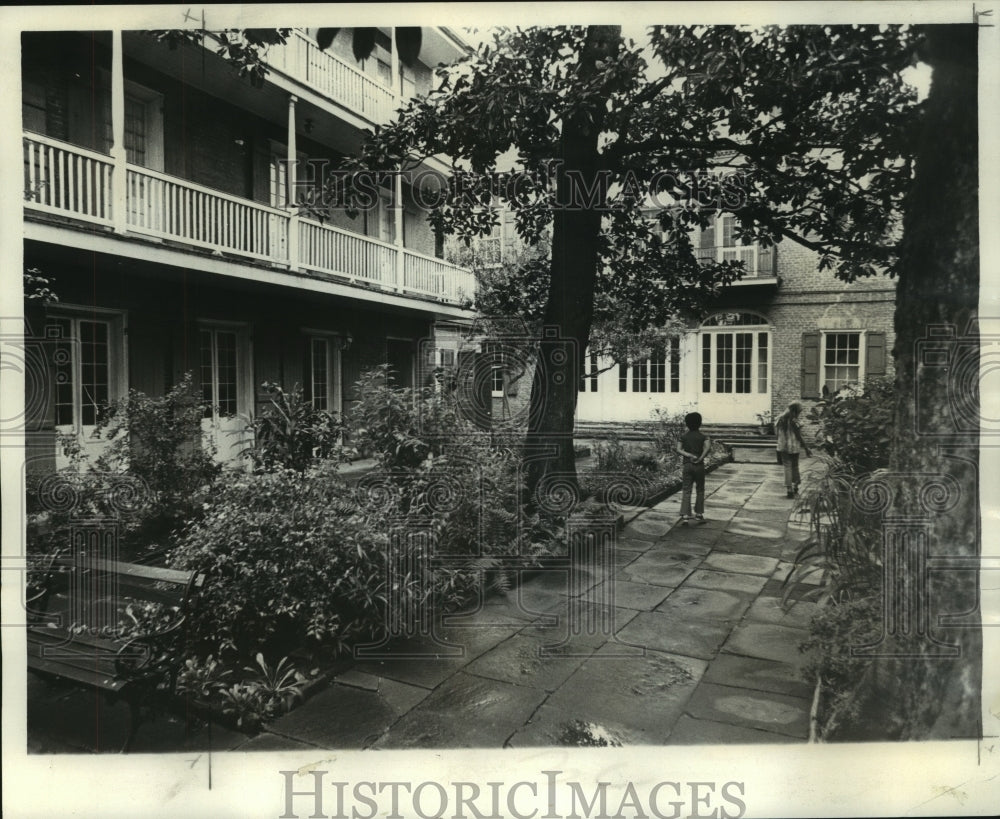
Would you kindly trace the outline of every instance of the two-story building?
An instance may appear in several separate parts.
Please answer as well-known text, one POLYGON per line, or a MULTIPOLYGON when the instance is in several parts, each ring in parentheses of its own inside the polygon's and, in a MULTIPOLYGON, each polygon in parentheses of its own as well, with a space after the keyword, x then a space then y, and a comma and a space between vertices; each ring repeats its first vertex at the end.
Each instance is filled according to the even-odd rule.
MULTIPOLYGON (((665 355, 641 362, 617 363, 589 354, 584 357, 576 416, 578 433, 587 436, 605 427, 648 421, 656 409, 672 415, 699 410, 709 425, 759 425, 762 420, 776 418, 794 400, 807 406, 846 387, 862 385, 867 377, 891 374, 895 280, 882 276, 845 283, 828 270, 820 271, 818 254, 788 240, 769 248, 739 244, 734 237, 734 216, 721 213, 693 237, 698 258, 714 261, 742 260, 747 270, 743 278, 724 288, 714 304, 678 338, 673 338, 665 355)), ((499 264, 523 253, 509 213, 503 213, 493 233, 473 245, 477 265, 499 264)), ((514 386, 498 364, 492 378, 493 412, 496 418, 523 418, 530 389, 530 374, 514 386)))
MULTIPOLYGON (((43 384, 29 384, 28 468, 46 471, 64 464, 56 433, 70 434, 92 452, 101 445, 90 437, 102 406, 133 388, 159 396, 190 371, 209 408, 203 423, 225 461, 236 460, 248 417, 259 409, 262 382, 301 387, 316 406, 340 411, 350 404, 352 384, 364 368, 389 362, 403 386, 417 379, 417 352, 437 321, 469 320, 475 281, 468 270, 449 264, 413 193, 399 177, 378 188, 377 202, 352 220, 340 209, 321 222, 294 206, 292 181, 314 186, 317 166, 357 152, 367 131, 391 119, 405 99, 431 89, 432 66, 456 59, 467 47, 451 30, 426 28, 418 65, 403 66, 393 51, 391 29, 380 30, 373 55, 359 64, 351 54, 351 30, 342 28, 331 47, 321 51, 309 30, 293 29, 286 45, 272 45, 265 56, 270 69, 263 87, 255 88, 220 55, 214 38, 172 45, 140 31, 30 32, 22 37, 22 81, 25 265, 50 279, 59 301, 26 316, 47 355, 43 384)), ((443 173, 446 167, 429 158, 429 168, 443 173)))

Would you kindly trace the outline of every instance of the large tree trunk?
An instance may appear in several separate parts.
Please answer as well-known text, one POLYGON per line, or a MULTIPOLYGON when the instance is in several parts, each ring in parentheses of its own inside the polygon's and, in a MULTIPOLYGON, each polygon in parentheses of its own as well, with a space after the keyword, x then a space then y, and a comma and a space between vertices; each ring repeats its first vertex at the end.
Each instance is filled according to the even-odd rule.
MULTIPOLYGON (((895 314, 897 413, 892 450, 893 498, 886 511, 886 527, 896 525, 887 516, 918 515, 927 523, 929 555, 969 560, 979 555, 978 460, 978 334, 962 339, 976 314, 979 288, 977 126, 977 29, 973 26, 929 26, 926 57, 934 69, 914 186, 906 207, 901 269, 895 314)), ((910 599, 927 616, 930 636, 944 643, 958 643, 959 657, 935 656, 946 652, 925 637, 886 641, 883 655, 874 658, 861 688, 862 715, 850 732, 856 738, 940 739, 978 736, 980 719, 981 635, 977 599, 978 575, 971 571, 931 571, 927 590, 919 585, 923 559, 917 539, 905 542, 904 565, 890 600, 910 599), (938 616, 971 610, 963 628, 939 628, 938 616)))
MULTIPOLYGON (((597 95, 590 105, 583 107, 563 125, 556 175, 557 204, 553 220, 551 275, 539 359, 533 376, 526 441, 529 460, 527 476, 529 497, 534 501, 535 491, 544 476, 557 473, 575 486, 573 435, 579 373, 592 322, 601 220, 600 206, 606 198, 606 184, 602 178, 598 139, 603 125, 608 92, 597 95), (580 191, 598 185, 596 197, 585 208, 574 205, 580 191), (544 452, 554 453, 538 459, 537 455, 544 452)), ((580 56, 579 74, 584 81, 595 74, 599 61, 615 58, 621 43, 620 26, 594 26, 587 28, 585 44, 580 56)))

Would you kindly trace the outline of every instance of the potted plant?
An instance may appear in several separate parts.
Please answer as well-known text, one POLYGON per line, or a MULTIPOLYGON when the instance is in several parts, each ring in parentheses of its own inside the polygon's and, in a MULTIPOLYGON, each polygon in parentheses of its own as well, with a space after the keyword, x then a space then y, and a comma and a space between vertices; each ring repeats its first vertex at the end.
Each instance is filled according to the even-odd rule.
POLYGON ((769 410, 765 410, 765 411, 756 415, 759 422, 759 433, 762 435, 769 435, 774 434, 774 426, 771 414, 769 410))

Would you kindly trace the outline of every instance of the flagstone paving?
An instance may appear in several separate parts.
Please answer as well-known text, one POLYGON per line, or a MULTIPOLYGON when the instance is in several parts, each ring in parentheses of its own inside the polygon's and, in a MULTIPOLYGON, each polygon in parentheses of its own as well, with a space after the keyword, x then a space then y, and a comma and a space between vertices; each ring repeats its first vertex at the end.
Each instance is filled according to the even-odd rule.
MULTIPOLYGON (((329 686, 251 739, 217 728, 212 745, 216 749, 273 750, 319 747, 328 749, 570 746, 652 744, 788 743, 807 741, 813 685, 801 672, 808 658, 800 651, 815 604, 801 603, 786 612, 779 603, 790 561, 807 533, 802 522, 788 521, 794 502, 784 497, 782 468, 774 463, 725 464, 708 476, 705 525, 680 526, 678 494, 631 518, 617 537, 614 559, 597 568, 526 572, 519 587, 445 619, 432 635, 378 648, 335 675, 329 686)), ((160 747, 164 741, 145 739, 146 726, 139 733, 136 750, 160 747)), ((34 739, 34 750, 67 750, 59 742, 34 739)))

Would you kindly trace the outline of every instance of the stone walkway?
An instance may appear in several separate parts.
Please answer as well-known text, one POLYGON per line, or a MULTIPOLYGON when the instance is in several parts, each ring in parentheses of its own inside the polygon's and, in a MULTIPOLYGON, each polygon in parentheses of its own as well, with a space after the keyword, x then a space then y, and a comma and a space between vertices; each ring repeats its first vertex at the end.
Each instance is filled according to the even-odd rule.
MULTIPOLYGON (((568 746, 619 744, 801 743, 807 740, 813 686, 799 674, 805 658, 798 649, 815 606, 801 603, 785 614, 777 604, 790 559, 806 535, 803 525, 789 518, 793 502, 785 497, 781 468, 773 463, 724 464, 707 477, 706 525, 685 527, 678 524, 680 493, 648 510, 635 513, 618 537, 613 578, 568 586, 568 572, 546 571, 526 579, 519 591, 490 599, 480 610, 438 630, 438 641, 418 640, 397 647, 417 656, 359 660, 334 678, 332 684, 252 739, 215 727, 212 748, 242 750, 568 746), (596 614, 588 600, 606 599, 613 594, 613 626, 577 636, 565 646, 543 656, 539 648, 558 645, 567 636, 570 604, 583 616, 596 614)), ((160 750, 154 725, 141 728, 134 751, 160 750)), ((203 738, 186 738, 185 746, 204 746, 203 738)))

